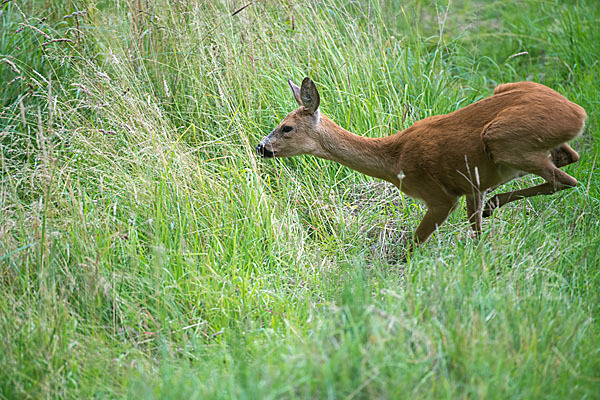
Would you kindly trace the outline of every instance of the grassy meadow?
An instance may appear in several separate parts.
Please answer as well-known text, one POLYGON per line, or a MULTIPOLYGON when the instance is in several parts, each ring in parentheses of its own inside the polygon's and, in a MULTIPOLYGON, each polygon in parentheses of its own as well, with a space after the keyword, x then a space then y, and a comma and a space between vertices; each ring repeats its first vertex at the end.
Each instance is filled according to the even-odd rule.
MULTIPOLYGON (((128 0, 0 0, 0 399, 111 398, 148 399, 426 399, 435 398, 536 399, 600 399, 600 131, 600 5, 596 0, 408 1, 360 0, 352 1, 128 0), (424 213, 424 205, 400 194, 394 187, 312 156, 262 161, 253 153, 257 142, 296 106, 286 80, 291 77, 298 85, 304 76, 311 76, 321 93, 321 110, 345 129, 370 137, 386 136, 430 115, 447 113, 490 95, 498 83, 527 80, 545 83, 586 109, 589 119, 583 136, 571 142, 582 160, 564 169, 581 183, 574 189, 509 204, 485 221, 481 240, 471 239, 464 202, 430 240, 401 264, 408 240, 424 213)), ((498 190, 535 185, 541 179, 529 175, 498 190)))

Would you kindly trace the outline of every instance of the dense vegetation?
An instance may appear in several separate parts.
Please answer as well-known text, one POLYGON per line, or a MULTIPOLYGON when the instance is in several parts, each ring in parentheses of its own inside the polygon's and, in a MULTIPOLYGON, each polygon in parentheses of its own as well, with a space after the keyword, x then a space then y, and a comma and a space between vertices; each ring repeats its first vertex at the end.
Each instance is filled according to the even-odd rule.
MULTIPOLYGON (((202 1, 4 0, 0 6, 0 398, 499 398, 598 398, 600 391, 600 194, 598 173, 600 100, 600 7, 595 0, 457 1, 384 0, 280 2, 202 1), (485 222, 482 240, 471 239, 463 205, 407 264, 400 263, 408 237, 424 213, 424 207, 387 185, 340 166, 311 157, 262 161, 253 154, 256 143, 296 106, 285 79, 300 81, 308 74, 318 84, 323 112, 347 129, 365 136, 385 136, 431 114, 447 113, 491 94, 497 83, 530 79, 554 88, 587 110, 589 118, 584 135, 572 143, 582 161, 565 169, 581 182, 576 189, 506 205, 485 222)), ((540 179, 528 176, 499 190, 528 186, 540 179)))

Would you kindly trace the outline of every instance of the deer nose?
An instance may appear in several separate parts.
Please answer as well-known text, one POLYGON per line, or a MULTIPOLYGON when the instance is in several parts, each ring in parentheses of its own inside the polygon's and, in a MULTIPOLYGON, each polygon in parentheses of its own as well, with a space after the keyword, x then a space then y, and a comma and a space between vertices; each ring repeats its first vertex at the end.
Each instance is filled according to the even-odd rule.
POLYGON ((262 143, 259 143, 256 148, 257 154, 264 158, 269 158, 274 157, 274 153, 266 148, 262 143))

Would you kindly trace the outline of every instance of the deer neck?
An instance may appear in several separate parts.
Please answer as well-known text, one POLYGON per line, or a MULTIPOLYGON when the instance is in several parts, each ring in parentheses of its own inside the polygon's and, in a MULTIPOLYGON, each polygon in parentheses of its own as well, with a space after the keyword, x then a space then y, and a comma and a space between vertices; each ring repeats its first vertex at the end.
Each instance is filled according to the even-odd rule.
POLYGON ((323 115, 321 115, 318 129, 322 148, 315 155, 319 157, 334 161, 367 175, 388 181, 396 185, 400 182, 397 175, 399 170, 398 162, 390 154, 390 137, 384 138, 369 138, 356 135, 342 128, 323 115))

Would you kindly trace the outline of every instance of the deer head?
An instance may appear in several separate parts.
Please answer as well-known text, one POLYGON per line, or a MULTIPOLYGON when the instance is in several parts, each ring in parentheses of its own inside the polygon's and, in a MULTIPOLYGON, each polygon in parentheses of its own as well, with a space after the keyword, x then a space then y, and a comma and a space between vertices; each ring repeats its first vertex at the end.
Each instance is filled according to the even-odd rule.
POLYGON ((321 145, 319 141, 318 127, 320 120, 320 114, 318 109, 320 101, 320 96, 314 83, 310 78, 305 77, 300 88, 288 80, 289 85, 298 104, 299 108, 287 115, 279 125, 267 136, 259 143, 256 149, 257 153, 264 158, 279 157, 287 157, 304 154, 311 154, 318 155, 321 145))

